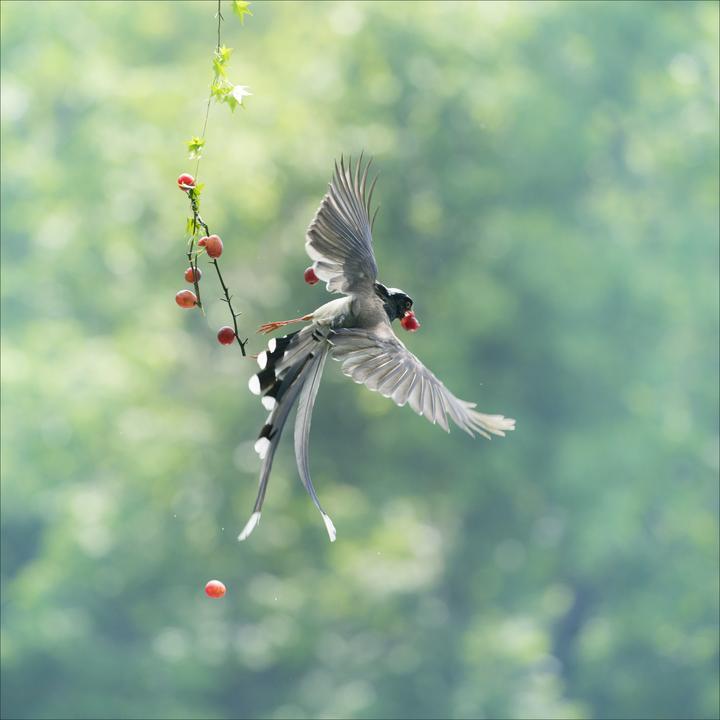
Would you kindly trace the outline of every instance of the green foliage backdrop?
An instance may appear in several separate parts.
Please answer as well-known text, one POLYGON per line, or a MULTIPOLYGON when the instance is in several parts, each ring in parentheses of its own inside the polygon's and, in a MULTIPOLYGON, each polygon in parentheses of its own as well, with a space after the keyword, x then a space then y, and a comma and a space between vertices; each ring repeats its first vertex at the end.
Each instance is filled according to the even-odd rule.
POLYGON ((297 479, 290 443, 282 444, 261 526, 245 545, 234 540, 254 502, 258 463, 251 446, 265 413, 245 388, 254 363, 214 341, 214 330, 228 320, 208 268, 204 277, 209 319, 177 309, 172 296, 183 286, 186 199, 174 185, 179 172, 193 169, 183 143, 200 129, 215 37, 214 2, 2 2, 2 716, 9 718, 481 718, 709 718, 718 716, 718 3, 257 3, 242 27, 227 9, 223 40, 234 48, 232 77, 254 93, 236 113, 213 107, 201 171, 204 215, 225 241, 223 266, 250 335, 258 323, 306 312, 327 299, 323 289, 302 283, 304 232, 340 153, 370 152, 381 172, 376 243, 381 279, 412 294, 423 328, 406 342, 459 396, 518 419, 516 433, 488 443, 442 430, 349 382, 331 362, 318 400, 312 435, 312 467, 320 496, 339 529, 333 546, 297 479), (229 585, 223 601, 207 600, 201 588, 213 576, 229 585))

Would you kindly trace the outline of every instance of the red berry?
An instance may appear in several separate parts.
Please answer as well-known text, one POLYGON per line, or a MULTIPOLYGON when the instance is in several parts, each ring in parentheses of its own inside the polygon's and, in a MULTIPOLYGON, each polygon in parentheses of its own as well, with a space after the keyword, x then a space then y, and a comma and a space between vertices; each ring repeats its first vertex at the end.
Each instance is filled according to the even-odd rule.
POLYGON ((208 597, 215 598, 220 598, 224 596, 226 592, 226 587, 221 581, 217 580, 208 581, 205 587, 205 592, 208 597))
POLYGON ((198 246, 201 247, 205 247, 208 239, 207 235, 203 237, 201 237, 198 241, 198 246))
POLYGON ((407 331, 413 332, 419 329, 421 326, 416 317, 413 311, 407 311, 404 316, 401 320, 401 324, 403 328, 407 331))
POLYGON ((211 235, 206 238, 206 244, 205 242, 206 251, 209 257, 214 258, 220 257, 223 251, 223 244, 221 238, 217 235, 211 235))
POLYGON ((228 326, 224 326, 220 328, 217 334, 217 338, 220 343, 224 345, 232 344, 236 337, 234 329, 228 326))
POLYGON ((304 277, 306 284, 313 285, 318 283, 319 279, 315 273, 314 268, 311 266, 304 271, 304 277))
POLYGON ((177 182, 179 188, 185 192, 188 192, 189 189, 195 186, 195 180, 193 176, 187 173, 183 173, 178 177, 177 182))
POLYGON ((176 294, 175 299, 176 303, 181 307, 187 309, 194 307, 197 303, 197 298, 194 292, 190 290, 185 289, 180 291, 176 294))
POLYGON ((188 267, 184 274, 185 280, 189 283, 193 283, 200 280, 202 276, 202 272, 199 268, 195 268, 191 267, 188 267))

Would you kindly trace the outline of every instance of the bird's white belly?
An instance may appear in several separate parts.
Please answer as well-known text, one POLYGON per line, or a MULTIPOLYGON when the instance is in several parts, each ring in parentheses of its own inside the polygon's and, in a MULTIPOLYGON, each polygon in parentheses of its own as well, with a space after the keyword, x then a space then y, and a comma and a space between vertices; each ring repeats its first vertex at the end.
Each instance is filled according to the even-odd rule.
POLYGON ((330 326, 341 326, 350 313, 351 309, 352 297, 346 296, 329 302, 316 309, 312 314, 313 321, 318 324, 330 326))

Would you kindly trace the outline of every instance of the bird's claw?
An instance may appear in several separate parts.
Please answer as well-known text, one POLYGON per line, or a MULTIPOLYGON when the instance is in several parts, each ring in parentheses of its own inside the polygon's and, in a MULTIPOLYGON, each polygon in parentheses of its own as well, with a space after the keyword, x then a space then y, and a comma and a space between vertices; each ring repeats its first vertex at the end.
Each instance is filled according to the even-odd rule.
POLYGON ((287 324, 287 321, 276 321, 263 324, 258 329, 258 333, 268 334, 280 328, 287 324))

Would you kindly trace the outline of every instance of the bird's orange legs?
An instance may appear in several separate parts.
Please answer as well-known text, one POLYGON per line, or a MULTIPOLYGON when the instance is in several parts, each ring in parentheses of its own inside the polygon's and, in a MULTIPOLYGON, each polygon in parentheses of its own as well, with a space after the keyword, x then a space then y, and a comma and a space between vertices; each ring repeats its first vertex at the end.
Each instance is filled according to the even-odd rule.
POLYGON ((308 314, 302 317, 289 320, 272 322, 266 323, 260 326, 257 332, 267 334, 272 332, 286 325, 301 322, 313 320, 313 314, 308 314))

